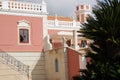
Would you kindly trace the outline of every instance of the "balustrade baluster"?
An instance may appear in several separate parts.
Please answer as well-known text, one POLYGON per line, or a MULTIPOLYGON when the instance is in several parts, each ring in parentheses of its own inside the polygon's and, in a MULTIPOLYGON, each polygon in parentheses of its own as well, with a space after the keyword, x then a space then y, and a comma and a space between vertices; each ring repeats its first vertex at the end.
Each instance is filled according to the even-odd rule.
POLYGON ((0 56, 2 60, 0 60, 2 62, 8 65, 12 66, 12 70, 14 66, 15 71, 16 69, 20 72, 21 72, 27 76, 29 75, 29 66, 26 65, 19 61, 13 57, 6 53, 0 53, 0 56))

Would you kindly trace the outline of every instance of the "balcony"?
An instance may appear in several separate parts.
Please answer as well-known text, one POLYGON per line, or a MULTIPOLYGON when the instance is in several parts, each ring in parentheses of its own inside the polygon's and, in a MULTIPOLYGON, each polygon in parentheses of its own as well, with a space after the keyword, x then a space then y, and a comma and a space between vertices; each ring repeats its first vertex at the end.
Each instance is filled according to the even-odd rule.
POLYGON ((33 3, 29 3, 16 1, 9 1, 5 0, 7 1, 2 1, 1 4, 0 8, 3 10, 7 10, 11 11, 9 10, 14 11, 19 11, 30 12, 43 13, 47 13, 46 7, 46 3, 37 4, 33 3))
POLYGON ((64 29, 71 30, 79 30, 80 28, 80 24, 81 26, 80 22, 77 22, 73 20, 74 21, 66 21, 52 20, 48 20, 47 25, 49 30, 50 29, 52 28, 57 29, 62 29, 66 30, 64 29))

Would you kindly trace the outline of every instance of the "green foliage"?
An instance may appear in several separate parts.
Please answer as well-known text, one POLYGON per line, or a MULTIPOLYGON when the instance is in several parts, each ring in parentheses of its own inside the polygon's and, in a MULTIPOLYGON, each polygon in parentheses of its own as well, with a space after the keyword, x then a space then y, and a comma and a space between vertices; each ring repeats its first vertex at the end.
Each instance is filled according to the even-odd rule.
POLYGON ((90 80, 120 80, 120 0, 105 0, 103 1, 97 1, 98 5, 96 5, 93 9, 93 11, 94 17, 90 17, 87 21, 87 23, 85 23, 84 22, 83 27, 81 32, 88 38, 94 40, 94 42, 91 46, 92 50, 96 52, 96 54, 89 52, 87 56, 91 58, 91 62, 87 64, 87 68, 88 68, 86 75, 89 79, 90 80))

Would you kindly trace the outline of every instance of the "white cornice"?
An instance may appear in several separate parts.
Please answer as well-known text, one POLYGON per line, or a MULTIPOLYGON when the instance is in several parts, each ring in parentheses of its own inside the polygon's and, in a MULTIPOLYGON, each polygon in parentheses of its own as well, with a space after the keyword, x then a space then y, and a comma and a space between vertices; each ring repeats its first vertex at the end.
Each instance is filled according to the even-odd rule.
POLYGON ((26 11, 27 12, 23 11, 25 12, 21 11, 17 11, 9 10, 2 10, 1 8, 0 13, 1 14, 11 15, 18 16, 23 16, 36 17, 42 17, 47 15, 49 13, 38 13, 34 12, 30 13, 26 11))
POLYGON ((48 26, 47 29, 50 30, 80 30, 80 27, 60 27, 62 26, 58 27, 52 27, 48 26))

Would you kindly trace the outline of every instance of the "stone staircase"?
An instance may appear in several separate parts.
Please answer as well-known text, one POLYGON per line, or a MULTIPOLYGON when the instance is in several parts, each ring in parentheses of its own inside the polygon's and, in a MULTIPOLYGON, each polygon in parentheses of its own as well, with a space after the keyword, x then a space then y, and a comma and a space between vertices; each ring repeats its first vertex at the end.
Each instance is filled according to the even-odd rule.
POLYGON ((25 76, 17 71, 14 70, 7 65, 5 64, 0 62, 0 80, 28 80, 28 77, 25 76))
POLYGON ((4 53, 0 53, 0 80, 30 80, 29 77, 29 66, 26 65, 16 59, 8 54, 3 52, 4 53))

